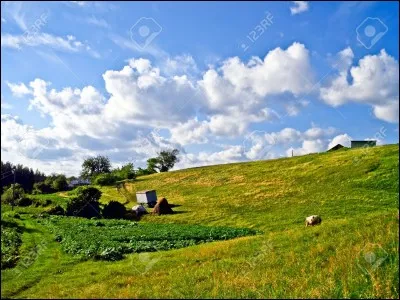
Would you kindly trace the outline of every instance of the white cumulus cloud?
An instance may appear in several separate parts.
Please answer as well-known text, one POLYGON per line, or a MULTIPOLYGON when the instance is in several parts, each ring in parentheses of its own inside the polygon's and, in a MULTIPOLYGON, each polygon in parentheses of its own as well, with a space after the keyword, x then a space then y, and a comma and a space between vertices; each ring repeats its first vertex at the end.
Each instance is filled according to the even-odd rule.
POLYGON ((290 7, 290 11, 292 15, 294 15, 302 13, 308 10, 309 8, 308 1, 292 1, 294 4, 294 6, 290 7))
POLYGON ((398 62, 391 56, 387 54, 385 50, 381 50, 379 54, 375 55, 368 55, 360 59, 357 66, 351 66, 353 55, 352 50, 348 48, 339 53, 341 62, 336 65, 339 71, 338 76, 327 86, 321 87, 320 92, 321 99, 330 105, 335 107, 351 101, 366 104, 372 106, 375 116, 382 120, 393 123, 398 123, 399 89, 399 67, 398 62), (347 77, 350 76, 351 82, 347 77))

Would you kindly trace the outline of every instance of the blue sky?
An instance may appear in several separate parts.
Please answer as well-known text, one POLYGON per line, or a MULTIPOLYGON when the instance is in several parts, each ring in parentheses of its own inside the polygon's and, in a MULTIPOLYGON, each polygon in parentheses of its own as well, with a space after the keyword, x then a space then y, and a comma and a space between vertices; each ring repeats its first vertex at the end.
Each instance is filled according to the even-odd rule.
POLYGON ((131 161, 137 166, 144 166, 146 159, 162 149, 174 147, 181 150, 181 160, 176 168, 260 159, 267 159, 290 155, 292 151, 297 155, 324 151, 338 142, 347 145, 351 139, 377 139, 379 144, 398 143, 398 104, 399 99, 398 52, 399 19, 397 2, 309 2, 303 1, 281 2, 145 2, 141 3, 65 1, 61 2, 1 2, 1 45, 2 159, 39 168, 47 172, 63 172, 77 175, 84 157, 99 154, 108 155, 116 166, 131 161))

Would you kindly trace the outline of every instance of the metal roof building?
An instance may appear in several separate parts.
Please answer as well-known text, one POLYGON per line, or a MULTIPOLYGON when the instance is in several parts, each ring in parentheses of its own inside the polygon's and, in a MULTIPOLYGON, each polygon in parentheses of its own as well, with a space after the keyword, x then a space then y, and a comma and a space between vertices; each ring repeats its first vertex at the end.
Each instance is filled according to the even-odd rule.
POLYGON ((355 141, 351 141, 351 148, 356 148, 371 147, 376 146, 376 140, 366 140, 368 141, 360 140, 353 140, 355 141))

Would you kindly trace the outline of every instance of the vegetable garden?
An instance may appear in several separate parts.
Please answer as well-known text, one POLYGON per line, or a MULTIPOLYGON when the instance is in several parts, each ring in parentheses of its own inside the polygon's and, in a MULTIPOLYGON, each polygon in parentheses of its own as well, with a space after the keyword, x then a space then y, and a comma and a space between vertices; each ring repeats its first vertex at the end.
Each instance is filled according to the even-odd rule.
POLYGON ((232 238, 258 234, 255 230, 243 228, 213 227, 194 225, 164 224, 140 223, 124 220, 88 219, 73 217, 50 216, 50 217, 37 220, 48 227, 54 235, 56 240, 60 243, 64 252, 80 256, 84 259, 118 260, 123 258, 123 254, 138 252, 150 252, 180 248, 213 241, 232 239, 232 238))

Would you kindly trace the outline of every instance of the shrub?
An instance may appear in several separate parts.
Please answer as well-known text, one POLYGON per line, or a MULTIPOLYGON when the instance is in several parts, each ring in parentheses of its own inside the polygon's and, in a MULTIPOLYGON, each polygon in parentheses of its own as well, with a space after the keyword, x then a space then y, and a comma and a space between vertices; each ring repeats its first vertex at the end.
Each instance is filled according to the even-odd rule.
POLYGON ((67 205, 66 212, 67 216, 77 216, 89 218, 101 215, 100 214, 100 209, 99 200, 101 196, 101 192, 97 189, 93 187, 82 187, 77 193, 77 197, 71 198, 67 205))
MULTIPOLYGON (((3 194, 1 197, 1 202, 7 204, 12 204, 13 202, 13 185, 11 185, 3 194)), ((24 197, 25 197, 25 192, 21 185, 17 183, 16 185, 15 183, 14 194, 15 204, 16 204, 18 200, 24 197)))
POLYGON ((44 182, 34 183, 32 194, 44 194, 53 193, 54 191, 54 190, 51 185, 52 184, 47 184, 44 182))
POLYGON ((54 180, 52 183, 52 188, 57 191, 64 191, 68 189, 68 185, 67 180, 65 176, 66 175, 58 175, 54 180))
POLYGON ((107 185, 111 185, 115 184, 118 179, 119 181, 119 178, 118 177, 111 173, 104 173, 106 174, 101 174, 96 177, 94 181, 94 184, 100 185, 102 186, 107 185))
POLYGON ((140 176, 149 175, 155 173, 156 173, 156 171, 152 169, 143 169, 139 167, 137 171, 136 172, 136 176, 140 176))
POLYGON ((123 218, 127 220, 137 220, 135 221, 139 220, 139 218, 136 214, 135 212, 131 211, 126 211, 126 213, 125 213, 123 218))
POLYGON ((119 202, 115 201, 112 201, 110 202, 104 206, 103 211, 102 210, 103 217, 113 219, 123 219, 126 213, 126 209, 124 205, 119 202))
POLYGON ((76 187, 76 188, 69 191, 66 193, 70 196, 75 196, 79 194, 85 187, 86 186, 80 186, 76 187))
POLYGON ((119 168, 115 168, 112 172, 119 180, 130 179, 134 179, 136 178, 136 174, 134 169, 134 165, 131 163, 129 163, 119 168))
POLYGON ((22 243, 21 236, 21 231, 18 227, 17 223, 1 220, 1 269, 11 268, 14 267, 19 258, 19 247, 22 243))
POLYGON ((32 199, 31 199, 27 197, 23 197, 19 199, 17 199, 15 204, 18 206, 20 206, 24 207, 32 205, 33 202, 32 199))
POLYGON ((64 209, 59 205, 54 206, 56 207, 51 207, 51 208, 46 210, 45 212, 51 215, 64 215, 65 213, 64 209))

